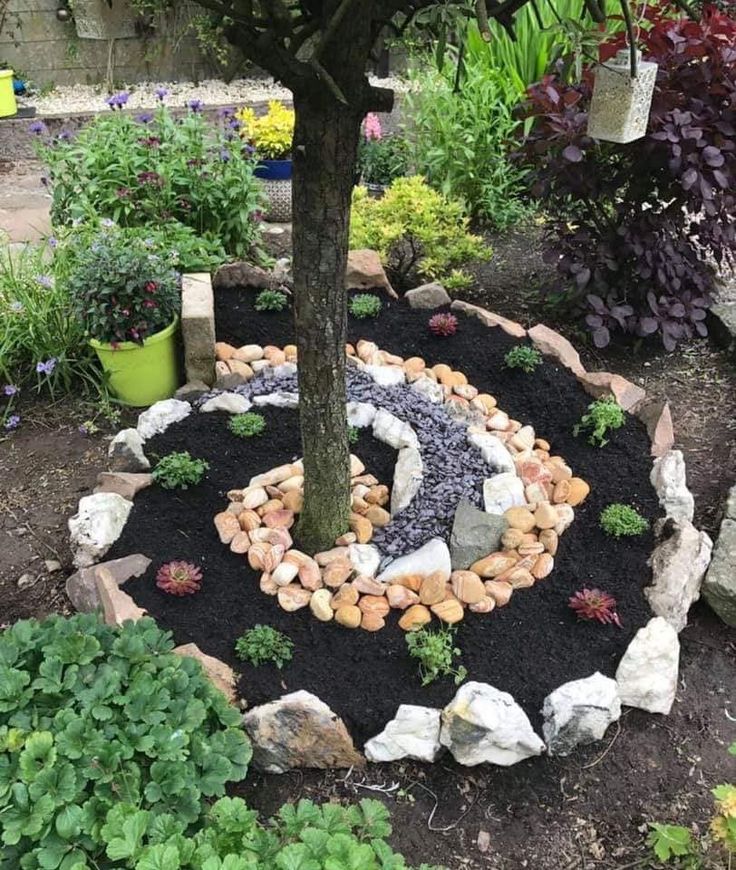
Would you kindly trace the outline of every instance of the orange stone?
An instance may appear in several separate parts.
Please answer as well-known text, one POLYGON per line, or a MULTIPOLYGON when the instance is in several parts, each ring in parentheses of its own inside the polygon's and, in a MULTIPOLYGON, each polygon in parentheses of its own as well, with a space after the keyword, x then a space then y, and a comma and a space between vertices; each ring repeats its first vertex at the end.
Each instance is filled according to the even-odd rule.
POLYGON ((407 631, 416 630, 432 621, 432 615, 429 609, 425 606, 421 604, 417 604, 408 608, 400 619, 398 624, 403 630, 407 631))
POLYGON ((507 605, 511 598, 513 593, 513 588, 511 584, 504 581, 496 580, 489 580, 484 583, 487 594, 494 599, 496 606, 501 607, 507 605))
POLYGON ((419 603, 419 597, 416 593, 404 586, 397 584, 392 584, 388 586, 386 594, 387 600, 391 608, 404 610, 411 606, 419 603))
POLYGON ((582 503, 587 497, 590 491, 590 487, 587 482, 580 478, 573 477, 569 481, 569 493, 566 500, 568 504, 574 507, 582 503))
POLYGON ((462 620, 464 615, 464 611, 460 602, 455 599, 449 599, 436 604, 432 605, 430 609, 439 619, 448 624, 453 624, 462 620))
POLYGON ((386 623, 383 617, 376 613, 363 613, 360 624, 360 628, 367 631, 372 632, 378 631, 384 627, 386 623))
POLYGON ((220 539, 221 543, 228 544, 241 532, 241 527, 237 517, 232 513, 226 511, 217 514, 214 519, 214 523, 220 539))
POLYGON ((441 571, 435 571, 425 577, 420 588, 419 593, 420 602, 425 605, 432 605, 440 602, 444 599, 445 591, 445 574, 441 571))
POLYGON ((384 617, 389 613, 390 606, 385 596, 363 595, 358 602, 358 606, 364 614, 369 613, 375 614, 384 617))

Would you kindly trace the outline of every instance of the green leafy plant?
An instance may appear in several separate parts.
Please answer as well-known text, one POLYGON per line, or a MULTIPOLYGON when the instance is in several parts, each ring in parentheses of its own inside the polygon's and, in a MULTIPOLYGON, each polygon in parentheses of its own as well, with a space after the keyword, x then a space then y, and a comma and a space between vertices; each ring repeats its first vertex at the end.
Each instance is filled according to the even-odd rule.
POLYGON ((170 453, 160 459, 154 468, 152 473, 155 481, 165 489, 186 489, 201 482, 210 465, 204 460, 193 458, 188 451, 170 453))
POLYGON ((591 445, 602 447, 608 443, 607 435, 609 431, 617 430, 625 425, 625 413, 613 397, 604 397, 589 404, 587 412, 573 430, 575 436, 579 435, 581 431, 589 430, 588 440, 591 445))
POLYGON ((649 527, 649 521, 634 508, 628 505, 615 503, 607 506, 600 514, 600 525, 606 533, 614 537, 642 535, 649 527))
POLYGON ((241 135, 251 143, 260 159, 279 160, 289 159, 291 152, 295 121, 295 111, 278 100, 270 100, 268 106, 268 111, 259 117, 251 107, 244 107, 237 112, 236 116, 241 125, 241 135))
MULTIPOLYGON (((379 199, 371 198, 365 187, 356 187, 353 194, 350 243, 352 248, 370 248, 378 251, 393 280, 402 288, 407 287, 414 275, 424 280, 443 280, 445 276, 471 260, 489 257, 491 252, 482 239, 469 233, 469 222, 463 211, 462 203, 434 190, 419 176, 397 179, 388 187, 384 196, 379 199)), ((456 270, 455 282, 459 277, 456 270)))
POLYGON ((364 121, 363 130, 358 149, 358 171, 362 184, 387 185, 397 178, 407 174, 409 161, 409 144, 403 137, 395 135, 383 135, 379 118, 374 113, 369 113, 364 121))
POLYGON ((289 637, 270 626, 258 624, 245 632, 237 639, 235 647, 237 656, 255 666, 259 666, 271 662, 281 669, 292 660, 294 644, 289 637))
POLYGON ((258 294, 255 301, 254 306, 257 311, 283 311, 288 305, 288 297, 285 293, 275 290, 265 289, 258 294))
POLYGON ((357 294, 350 299, 349 308, 350 313, 356 318, 361 319, 377 317, 381 310, 382 306, 382 302, 380 298, 373 294, 357 294))
POLYGON ((410 656, 418 660, 420 677, 424 686, 443 676, 453 676, 455 684, 459 684, 467 677, 467 669, 463 666, 454 667, 454 659, 461 654, 461 650, 455 646, 455 632, 450 628, 444 628, 436 630, 423 628, 406 634, 406 642, 410 656))
POLYGON ((208 679, 196 659, 173 654, 173 640, 148 617, 116 628, 104 625, 96 615, 84 614, 68 618, 53 616, 41 622, 25 619, 0 633, 0 865, 10 868, 53 868, 83 870, 110 866, 104 854, 119 867, 130 867, 145 834, 160 841, 198 821, 207 799, 224 795, 226 783, 244 778, 251 755, 250 746, 240 726, 240 713, 208 679))
POLYGON ((360 436, 360 431, 358 427, 354 426, 348 426, 348 442, 353 445, 358 443, 360 436))
POLYGON ((526 373, 532 373, 538 366, 542 364, 542 354, 536 349, 527 345, 517 345, 506 353, 504 359, 505 365, 509 368, 514 368, 519 369, 526 373))
POLYGON ((257 413, 251 412, 247 412, 242 414, 237 414, 231 417, 228 423, 229 430, 235 435, 242 438, 248 438, 261 435, 266 430, 266 422, 264 417, 257 413))

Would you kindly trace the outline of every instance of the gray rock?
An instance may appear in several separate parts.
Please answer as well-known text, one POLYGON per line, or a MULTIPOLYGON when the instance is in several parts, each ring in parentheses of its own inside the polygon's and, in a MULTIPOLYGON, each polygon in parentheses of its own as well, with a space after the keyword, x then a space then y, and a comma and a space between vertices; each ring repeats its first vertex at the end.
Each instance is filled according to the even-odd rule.
POLYGON ((391 493, 390 512, 392 516, 397 514, 411 503, 421 486, 423 478, 423 465, 421 455, 417 448, 410 446, 400 448, 395 466, 393 484, 391 493))
POLYGON ((238 287, 246 287, 252 289, 259 289, 271 287, 273 283, 273 277, 271 273, 256 265, 242 261, 222 264, 217 270, 213 278, 213 285, 215 289, 238 287))
POLYGON ((328 706, 313 694, 302 690, 283 696, 278 700, 254 708, 246 713, 243 720, 245 728, 253 744, 253 763, 259 770, 270 773, 282 773, 295 768, 311 768, 324 769, 363 766, 364 758, 355 748, 352 740, 344 724, 328 706))
POLYGON ((461 686, 453 699, 441 714, 442 722, 440 741, 450 752, 458 763, 468 766, 474 766, 485 762, 503 766, 509 766, 530 757, 541 754, 545 745, 534 731, 527 716, 511 695, 484 683, 469 682, 461 686))
POLYGON ((625 705, 656 713, 668 714, 675 699, 678 677, 680 645, 677 632, 668 621, 661 617, 655 617, 644 627, 639 630, 629 645, 616 671, 616 681, 621 702, 625 705))
POLYGON ((133 505, 132 503, 116 493, 105 492, 86 496, 80 500, 77 513, 69 519, 68 523, 75 566, 79 568, 92 565, 104 555, 121 534, 133 505))
POLYGON ((66 593, 75 609, 79 612, 94 612, 101 606, 96 585, 96 573, 101 568, 107 569, 118 584, 121 585, 131 578, 142 576, 151 564, 151 560, 141 554, 134 554, 78 570, 66 580, 66 593))
POLYGON ((727 518, 722 521, 718 538, 713 551, 713 558, 703 583, 702 589, 703 595, 710 606, 722 620, 729 625, 736 626, 736 520, 727 518))
POLYGON ((144 442, 155 435, 161 434, 167 430, 169 426, 186 418, 192 411, 191 404, 175 399, 167 399, 155 403, 139 416, 137 427, 138 434, 144 442))
POLYGON ((200 408, 202 413, 223 412, 234 414, 246 413, 251 408, 251 402, 243 396, 237 393, 225 392, 212 397, 203 403, 200 408))
POLYGON ((37 583, 41 576, 30 572, 26 572, 19 577, 16 583, 17 588, 21 591, 24 591, 33 587, 37 583))
POLYGON ((387 762, 406 758, 433 763, 443 749, 439 741, 440 727, 440 710, 422 706, 401 704, 395 718, 389 722, 381 733, 367 741, 364 748, 366 758, 373 762, 387 762))
POLYGON ((542 712, 544 719, 543 732, 549 755, 568 756, 576 747, 602 739, 609 725, 621 717, 621 703, 615 681, 597 672, 590 677, 565 683, 546 697, 542 712))
POLYGON ((474 562, 500 549, 501 537, 508 527, 506 519, 502 516, 490 514, 473 506, 467 499, 461 499, 457 507, 450 539, 451 562, 453 570, 467 569, 474 562))
POLYGON ((686 484, 686 472, 683 454, 681 450, 670 450, 654 461, 650 476, 650 480, 658 496, 660 504, 664 510, 666 516, 678 520, 692 521, 694 514, 694 499, 686 484))
POLYGON ((143 441, 135 428, 120 430, 111 442, 108 452, 112 470, 126 472, 144 472, 150 470, 150 463, 143 451, 143 441))
POLYGON ((211 390, 211 387, 203 381, 197 380, 193 380, 178 388, 175 394, 174 398, 181 401, 192 402, 200 398, 211 390))
POLYGON ((451 299, 444 287, 439 282, 432 282, 420 286, 406 292, 405 298, 411 308, 422 309, 433 309, 445 305, 450 304, 451 299))
POLYGON ((725 512, 725 518, 729 519, 736 520, 736 486, 733 486, 729 492, 726 503, 725 512))
POLYGON ((687 614, 692 604, 699 599, 702 580, 710 562, 712 542, 707 533, 698 531, 689 521, 675 522, 669 519, 665 524, 665 532, 669 536, 657 545, 649 561, 652 568, 653 583, 643 591, 654 613, 665 618, 679 633, 687 624, 687 614))

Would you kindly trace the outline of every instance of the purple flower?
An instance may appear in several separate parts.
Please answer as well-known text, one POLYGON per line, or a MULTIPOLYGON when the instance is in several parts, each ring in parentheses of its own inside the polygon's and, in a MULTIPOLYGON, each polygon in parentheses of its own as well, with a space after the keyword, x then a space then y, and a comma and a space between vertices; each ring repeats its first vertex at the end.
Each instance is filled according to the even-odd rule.
POLYGON ((87 436, 89 433, 87 427, 83 424, 78 427, 78 432, 83 436, 87 436))
POLYGON ((70 131, 66 130, 62 130, 58 137, 60 141, 68 141, 72 139, 73 135, 70 131))
POLYGON ((150 123, 153 119, 153 115, 147 112, 146 113, 142 113, 136 116, 136 121, 142 124, 146 124, 150 123))
POLYGON ((47 289, 52 289, 54 286, 54 278, 49 275, 37 275, 35 281, 41 286, 47 289))
POLYGON ((219 118, 224 119, 231 118, 234 113, 234 108, 224 107, 219 109, 217 114, 219 118))
POLYGON ((233 130, 240 130, 242 125, 240 121, 237 118, 233 117, 228 121, 228 126, 233 130))
POLYGON ((160 87, 155 90, 155 95, 160 102, 163 102, 170 92, 167 88, 160 87))
POLYGON ((128 92, 120 92, 111 96, 106 100, 106 104, 114 111, 117 109, 122 109, 128 102, 130 95, 128 92))
POLYGON ((42 362, 38 362, 36 366, 36 372, 40 374, 51 375, 55 368, 57 363, 57 359, 52 357, 46 361, 42 362))
POLYGON ((192 112, 196 113, 200 112, 203 106, 203 102, 197 99, 188 102, 187 105, 192 112))
POLYGON ((231 158, 231 154, 230 153, 227 149, 223 148, 220 152, 220 156, 222 161, 225 162, 229 162, 231 158))
POLYGON ((115 226, 116 225, 114 221, 112 219, 108 218, 103 218, 100 222, 101 226, 105 228, 110 228, 115 226))
POLYGON ((19 388, 15 385, 11 384, 6 384, 3 388, 3 392, 5 396, 10 397, 14 397, 20 392, 19 388))
POLYGON ((252 145, 248 143, 243 146, 243 149, 245 153, 249 156, 253 156, 254 153, 255 155, 255 147, 252 145))
POLYGON ((5 429, 11 431, 15 429, 20 425, 21 419, 19 415, 12 415, 7 418, 4 425, 5 429))
POLYGON ((52 249, 56 249, 58 246, 58 240, 54 237, 52 236, 48 238, 48 244, 52 249))
POLYGON ((37 120, 30 124, 28 129, 30 133, 39 136, 47 132, 47 127, 43 121, 37 120))

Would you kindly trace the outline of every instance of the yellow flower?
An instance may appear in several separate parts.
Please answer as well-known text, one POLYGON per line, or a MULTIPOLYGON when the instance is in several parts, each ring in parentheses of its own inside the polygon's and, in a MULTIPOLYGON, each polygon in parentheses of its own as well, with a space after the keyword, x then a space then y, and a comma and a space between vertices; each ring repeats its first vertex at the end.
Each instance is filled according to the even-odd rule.
POLYGON ((279 101, 275 100, 269 102, 269 109, 265 115, 258 117, 252 109, 245 107, 237 112, 236 117, 242 122, 241 135, 252 142, 256 150, 256 155, 264 159, 281 159, 288 158, 292 145, 295 117, 295 112, 279 101))

